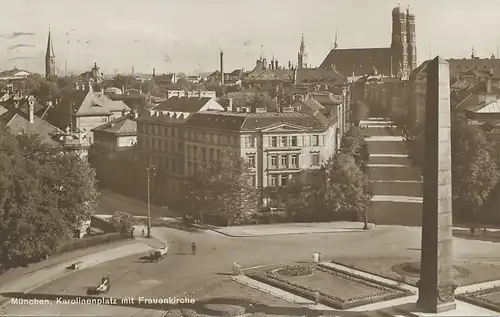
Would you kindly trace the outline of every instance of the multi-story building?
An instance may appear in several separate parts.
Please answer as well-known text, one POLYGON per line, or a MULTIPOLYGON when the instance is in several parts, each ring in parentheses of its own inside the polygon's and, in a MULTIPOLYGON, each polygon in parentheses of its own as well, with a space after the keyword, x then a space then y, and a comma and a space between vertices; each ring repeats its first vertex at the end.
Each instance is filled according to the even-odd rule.
MULTIPOLYGON (((172 97, 153 109, 140 115, 137 122, 137 140, 140 165, 146 168, 152 165, 156 167, 156 175, 154 179, 153 185, 155 189, 156 199, 161 200, 166 199, 170 204, 175 200, 180 198, 179 195, 186 176, 185 169, 185 154, 185 140, 184 125, 190 116, 199 111, 222 111, 225 109, 212 98, 200 98, 172 97)), ((148 173, 144 173, 146 178, 148 173)))
POLYGON ((92 88, 92 83, 88 81, 87 85, 79 86, 79 89, 67 95, 63 96, 61 102, 57 103, 55 106, 48 110, 47 120, 54 125, 62 129, 69 127, 72 132, 78 129, 86 132, 90 143, 93 143, 93 133, 91 130, 105 123, 113 120, 121 116, 124 110, 130 111, 130 107, 120 100, 112 100, 102 92, 94 92, 92 88))
POLYGON ((219 113, 203 112, 196 113, 187 120, 184 128, 186 147, 186 175, 193 175, 204 161, 218 159, 222 149, 229 147, 234 148, 249 164, 253 171, 253 175, 250 181, 253 186, 260 188, 284 186, 304 179, 304 171, 312 169, 319 169, 334 154, 337 147, 337 139, 336 135, 338 125, 336 120, 331 120, 317 111, 313 114, 308 114, 297 112, 273 113, 237 113, 223 112, 219 113))

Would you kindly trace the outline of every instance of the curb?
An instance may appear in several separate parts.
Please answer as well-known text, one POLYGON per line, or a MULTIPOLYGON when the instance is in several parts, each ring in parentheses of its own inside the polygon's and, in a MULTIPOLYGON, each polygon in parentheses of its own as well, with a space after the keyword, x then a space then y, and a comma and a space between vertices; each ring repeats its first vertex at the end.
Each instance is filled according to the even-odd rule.
POLYGON ((292 235, 315 234, 325 234, 329 233, 334 234, 343 233, 366 232, 374 230, 377 226, 374 224, 370 224, 368 229, 337 229, 337 231, 330 230, 326 231, 306 232, 279 233, 260 234, 252 235, 245 235, 231 234, 223 232, 218 229, 205 229, 210 230, 220 234, 226 236, 234 238, 250 238, 255 237, 278 236, 292 235))

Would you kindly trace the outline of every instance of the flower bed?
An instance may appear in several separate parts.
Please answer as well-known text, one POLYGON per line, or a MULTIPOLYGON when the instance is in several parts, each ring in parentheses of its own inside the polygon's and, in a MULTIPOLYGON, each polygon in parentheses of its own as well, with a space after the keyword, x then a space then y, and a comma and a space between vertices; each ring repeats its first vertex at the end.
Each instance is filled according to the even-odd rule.
POLYGON ((309 286, 288 280, 279 274, 279 270, 274 269, 266 272, 259 272, 248 275, 252 278, 263 283, 265 283, 304 298, 315 301, 316 297, 316 290, 320 295, 320 302, 328 306, 338 309, 344 310, 360 306, 394 299, 411 295, 411 293, 391 285, 383 285, 380 283, 363 279, 353 275, 329 269, 326 269, 318 266, 312 268, 312 273, 317 272, 321 272, 365 286, 367 288, 376 289, 373 294, 361 296, 356 296, 348 298, 342 298, 321 289, 314 289, 309 286))
POLYGON ((496 293, 500 293, 500 287, 497 287, 488 289, 484 290, 481 290, 477 292, 458 295, 455 298, 468 303, 474 305, 481 307, 498 312, 500 312, 500 301, 493 301, 485 296, 493 295, 496 293))
POLYGON ((310 266, 302 265, 288 265, 282 268, 281 268, 276 271, 279 275, 288 276, 307 276, 313 274, 313 270, 310 266))

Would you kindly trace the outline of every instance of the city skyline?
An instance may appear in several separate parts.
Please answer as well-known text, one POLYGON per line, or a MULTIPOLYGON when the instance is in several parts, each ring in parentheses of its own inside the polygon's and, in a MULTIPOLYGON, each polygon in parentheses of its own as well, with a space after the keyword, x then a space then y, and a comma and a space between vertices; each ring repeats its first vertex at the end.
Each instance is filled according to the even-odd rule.
MULTIPOLYGON (((47 36, 50 27, 59 74, 64 74, 66 61, 68 72, 81 72, 90 69, 96 61, 104 73, 130 73, 133 66, 137 73, 150 73, 154 67, 158 73, 175 72, 210 72, 219 68, 219 50, 225 51, 225 70, 229 71, 236 68, 252 69, 258 56, 274 57, 284 66, 290 61, 296 63, 301 37, 304 33, 310 66, 319 66, 332 47, 337 30, 339 48, 388 47, 391 40, 391 9, 399 4, 395 1, 381 0, 376 4, 363 0, 345 2, 333 0, 315 0, 306 5, 296 0, 266 2, 262 0, 239 2, 224 0, 209 3, 197 0, 176 1, 170 0, 149 0, 141 2, 108 0, 99 2, 91 0, 85 2, 52 0, 37 3, 33 0, 5 0, 3 9, 11 13, 0 22, 3 49, 0 58, 3 70, 15 67, 43 73, 47 36), (64 16, 65 12, 73 11, 75 15, 64 16)), ((468 2, 446 0, 431 4, 430 0, 400 2, 403 9, 409 5, 416 16, 417 55, 419 63, 435 55, 458 58, 469 57, 474 45, 477 56, 486 57, 497 54, 500 35, 495 25, 494 8, 500 5, 490 0, 483 0, 488 5, 479 7, 468 2), (479 16, 473 23, 463 23, 479 16)))

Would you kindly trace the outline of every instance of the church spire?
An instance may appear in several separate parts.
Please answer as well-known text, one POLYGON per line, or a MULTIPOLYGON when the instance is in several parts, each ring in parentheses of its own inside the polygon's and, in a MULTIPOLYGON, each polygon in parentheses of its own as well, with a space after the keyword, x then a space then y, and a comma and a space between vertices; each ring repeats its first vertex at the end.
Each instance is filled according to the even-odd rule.
POLYGON ((46 53, 45 58, 46 74, 46 79, 50 79, 56 76, 55 57, 50 28, 49 29, 46 53))
POLYGON ((304 34, 302 34, 301 42, 298 55, 298 68, 307 68, 307 55, 305 43, 304 38, 304 34))
POLYGON ((338 49, 338 33, 336 28, 335 32, 335 36, 334 49, 338 49))

